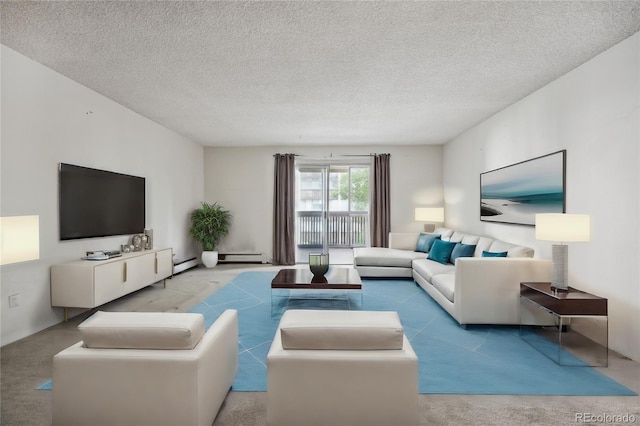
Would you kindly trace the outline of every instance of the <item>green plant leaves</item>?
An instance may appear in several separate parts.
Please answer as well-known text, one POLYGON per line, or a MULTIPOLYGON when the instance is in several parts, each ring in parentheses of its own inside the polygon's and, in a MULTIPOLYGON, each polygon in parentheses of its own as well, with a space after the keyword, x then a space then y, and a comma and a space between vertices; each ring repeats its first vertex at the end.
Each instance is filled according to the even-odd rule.
POLYGON ((194 210, 191 214, 191 225, 189 232, 194 239, 201 244, 204 251, 213 251, 220 240, 228 234, 232 217, 231 213, 215 202, 212 205, 202 201, 201 208, 194 210))

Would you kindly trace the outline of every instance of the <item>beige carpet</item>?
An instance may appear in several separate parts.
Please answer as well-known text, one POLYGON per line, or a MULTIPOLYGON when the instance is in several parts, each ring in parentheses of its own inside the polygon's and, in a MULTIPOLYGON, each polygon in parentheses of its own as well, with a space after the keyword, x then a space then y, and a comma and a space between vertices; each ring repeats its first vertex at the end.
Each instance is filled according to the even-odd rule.
MULTIPOLYGON (((419 395, 420 424, 428 425, 574 425, 591 416, 607 416, 626 415, 635 416, 635 423, 640 425, 640 397, 594 397, 479 395, 419 395)), ((85 313, 70 320, 1 348, 1 413, 3 426, 34 426, 51 424, 51 391, 37 391, 36 386, 51 378, 52 355, 79 340, 76 325, 89 314, 85 313)), ((156 284, 103 306, 101 310, 120 311, 185 311, 235 277, 238 273, 252 268, 277 269, 267 265, 228 265, 220 265, 212 270, 197 268, 182 273, 167 281, 167 288, 156 284)), ((266 392, 230 392, 213 425, 264 425, 266 417, 266 392)), ((640 364, 610 352, 610 366, 599 370, 636 392, 640 392, 640 364)))

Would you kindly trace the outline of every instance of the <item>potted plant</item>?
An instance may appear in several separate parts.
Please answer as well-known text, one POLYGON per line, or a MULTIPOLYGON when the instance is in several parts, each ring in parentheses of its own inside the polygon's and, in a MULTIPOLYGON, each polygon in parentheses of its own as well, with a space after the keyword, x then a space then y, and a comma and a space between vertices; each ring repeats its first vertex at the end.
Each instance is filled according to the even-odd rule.
POLYGON ((219 241, 228 234, 232 216, 230 212, 217 203, 209 204, 203 201, 200 208, 195 210, 191 214, 191 226, 189 230, 190 235, 201 245, 203 250, 202 257, 203 264, 208 268, 216 266, 218 259, 218 252, 214 250, 219 241))

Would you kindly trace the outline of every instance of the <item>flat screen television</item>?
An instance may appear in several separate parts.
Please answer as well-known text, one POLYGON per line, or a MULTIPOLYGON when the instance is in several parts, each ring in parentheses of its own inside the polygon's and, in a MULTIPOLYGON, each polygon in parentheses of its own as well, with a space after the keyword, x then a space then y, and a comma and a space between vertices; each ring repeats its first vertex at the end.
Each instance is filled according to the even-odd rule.
POLYGON ((145 227, 145 178, 68 164, 60 163, 58 172, 59 184, 59 222, 60 240, 67 240, 142 233, 145 227))

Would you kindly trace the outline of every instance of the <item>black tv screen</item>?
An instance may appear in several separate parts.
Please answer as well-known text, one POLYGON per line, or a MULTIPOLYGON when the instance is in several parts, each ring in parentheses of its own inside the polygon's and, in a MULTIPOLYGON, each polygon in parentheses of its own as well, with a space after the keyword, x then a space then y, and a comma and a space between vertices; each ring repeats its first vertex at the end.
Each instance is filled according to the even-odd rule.
POLYGON ((59 218, 60 240, 66 240, 142 233, 145 227, 145 178, 73 165, 59 163, 59 218))

